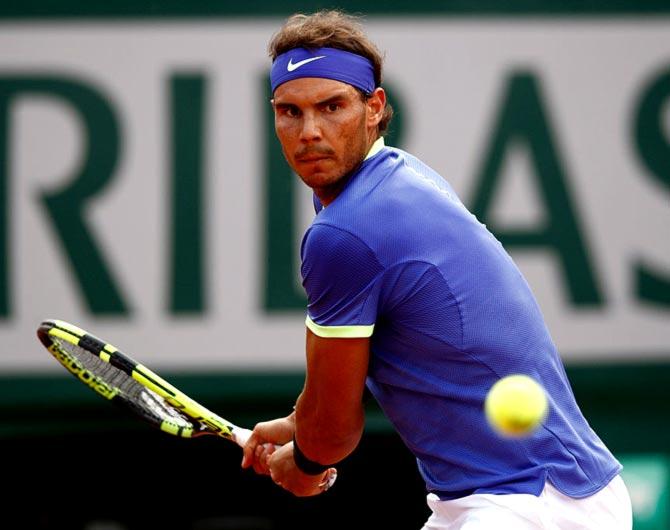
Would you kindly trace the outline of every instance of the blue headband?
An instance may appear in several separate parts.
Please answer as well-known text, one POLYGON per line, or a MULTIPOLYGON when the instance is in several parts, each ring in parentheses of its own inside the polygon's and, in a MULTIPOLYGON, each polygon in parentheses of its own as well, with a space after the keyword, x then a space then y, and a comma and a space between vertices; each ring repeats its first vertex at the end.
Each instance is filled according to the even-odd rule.
POLYGON ((311 77, 332 79, 349 84, 362 90, 367 94, 372 93, 375 88, 373 64, 365 57, 339 49, 323 47, 314 49, 298 48, 292 49, 276 57, 272 65, 270 76, 272 92, 280 85, 288 81, 299 78, 311 77))

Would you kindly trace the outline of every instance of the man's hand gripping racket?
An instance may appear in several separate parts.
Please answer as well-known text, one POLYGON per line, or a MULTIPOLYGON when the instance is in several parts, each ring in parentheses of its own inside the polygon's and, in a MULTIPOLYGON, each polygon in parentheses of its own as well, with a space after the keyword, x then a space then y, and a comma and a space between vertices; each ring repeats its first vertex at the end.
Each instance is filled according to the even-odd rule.
POLYGON ((337 470, 333 467, 328 468, 325 472, 315 475, 308 475, 297 468, 293 448, 293 440, 295 426, 293 414, 287 417, 259 423, 254 429, 249 442, 244 448, 244 456, 242 462, 242 468, 252 468, 259 474, 269 475, 276 484, 298 496, 307 496, 316 495, 329 489, 335 481, 337 476, 337 470))
MULTIPOLYGON (((106 399, 120 405, 154 426, 169 434, 185 438, 194 438, 206 435, 214 435, 234 442, 244 448, 252 433, 249 429, 239 427, 217 415, 183 393, 146 367, 127 356, 110 344, 69 323, 59 320, 45 320, 37 330, 38 338, 51 354, 72 374, 80 381, 106 399)), ((337 475, 333 470, 327 474, 321 490, 326 491, 335 482, 337 475)))

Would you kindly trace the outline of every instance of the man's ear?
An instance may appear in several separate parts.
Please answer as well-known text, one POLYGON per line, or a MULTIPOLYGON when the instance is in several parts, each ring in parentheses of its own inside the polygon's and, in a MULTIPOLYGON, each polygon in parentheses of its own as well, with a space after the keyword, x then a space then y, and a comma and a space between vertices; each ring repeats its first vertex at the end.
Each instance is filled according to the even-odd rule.
POLYGON ((386 95, 384 89, 378 87, 373 91, 371 95, 366 98, 367 116, 367 122, 369 127, 376 127, 382 119, 386 103, 386 95))

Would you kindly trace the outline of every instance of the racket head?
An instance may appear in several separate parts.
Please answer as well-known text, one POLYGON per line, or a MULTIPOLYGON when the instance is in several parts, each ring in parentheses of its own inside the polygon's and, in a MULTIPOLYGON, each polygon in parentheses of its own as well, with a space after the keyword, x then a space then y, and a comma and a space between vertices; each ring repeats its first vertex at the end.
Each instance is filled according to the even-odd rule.
POLYGON ((154 373, 113 346, 80 328, 62 320, 44 320, 37 330, 38 338, 52 356, 74 376, 102 397, 131 412, 153 426, 175 436, 191 438, 203 435, 215 435, 238 442, 236 432, 243 436, 245 431, 222 419, 181 392, 154 373))

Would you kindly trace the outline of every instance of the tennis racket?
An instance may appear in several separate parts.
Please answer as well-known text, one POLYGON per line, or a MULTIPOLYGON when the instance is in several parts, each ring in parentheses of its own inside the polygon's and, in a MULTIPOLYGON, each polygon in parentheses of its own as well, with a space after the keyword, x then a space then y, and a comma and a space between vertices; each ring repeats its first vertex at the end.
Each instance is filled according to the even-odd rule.
POLYGON ((239 427, 220 417, 184 394, 152 371, 126 355, 110 344, 71 324, 60 320, 46 320, 37 329, 38 338, 53 356, 71 373, 90 388, 106 399, 131 411, 162 431, 184 438, 193 438, 206 435, 215 435, 244 446, 251 434, 250 430, 239 427))
MULTIPOLYGON (((214 435, 234 442, 243 448, 251 434, 250 430, 235 425, 217 415, 183 393, 149 369, 123 353, 115 347, 80 328, 61 320, 47 320, 42 322, 37 331, 38 338, 56 360, 83 383, 104 398, 127 409, 152 425, 169 434, 185 438, 194 438, 206 435, 214 435)), ((333 485, 337 477, 336 470, 332 467, 321 485, 324 491, 333 485)))

